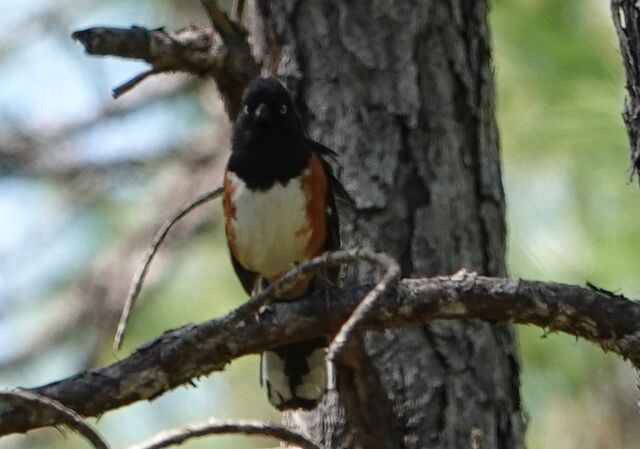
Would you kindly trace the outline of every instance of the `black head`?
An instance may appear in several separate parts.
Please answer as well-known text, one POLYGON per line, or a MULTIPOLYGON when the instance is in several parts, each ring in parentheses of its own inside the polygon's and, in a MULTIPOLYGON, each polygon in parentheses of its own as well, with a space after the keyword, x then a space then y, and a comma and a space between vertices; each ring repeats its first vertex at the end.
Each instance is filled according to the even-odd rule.
POLYGON ((290 95, 284 86, 276 79, 272 77, 268 78, 258 77, 248 87, 243 95, 243 106, 242 113, 254 120, 258 124, 268 124, 275 125, 279 122, 285 122, 293 117, 295 113, 290 95))
MULTIPOLYGON (((232 143, 232 155, 228 167, 235 172, 246 172, 247 177, 254 177, 254 171, 260 171, 260 178, 267 177, 283 182, 303 169, 310 153, 310 149, 303 126, 287 90, 276 78, 268 78, 258 77, 248 86, 243 96, 242 108, 236 119, 233 130, 232 143)), ((264 184, 267 180, 259 183, 264 184)))
POLYGON ((261 151, 266 151, 265 144, 274 145, 280 144, 285 145, 295 144, 306 137, 299 117, 295 109, 291 98, 285 87, 275 78, 267 78, 259 77, 254 80, 245 91, 241 111, 236 120, 234 128, 234 147, 239 146, 246 150, 261 151))

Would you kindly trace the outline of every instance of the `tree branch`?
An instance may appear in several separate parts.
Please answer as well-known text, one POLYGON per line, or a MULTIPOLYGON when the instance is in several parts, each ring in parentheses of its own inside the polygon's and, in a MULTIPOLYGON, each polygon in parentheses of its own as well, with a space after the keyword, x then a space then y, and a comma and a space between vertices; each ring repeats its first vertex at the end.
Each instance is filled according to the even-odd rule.
POLYGON ((394 286, 401 274, 401 270, 399 264, 391 257, 383 253, 371 253, 366 254, 369 260, 383 266, 386 270, 380 281, 369 291, 355 309, 347 321, 342 325, 327 351, 327 359, 333 360, 343 351, 348 341, 349 341, 359 325, 364 321, 371 312, 376 302, 381 296, 390 286, 394 286))
POLYGON ((223 39, 233 39, 236 34, 240 33, 246 36, 247 32, 240 26, 233 22, 219 6, 217 0, 201 0, 201 3, 207 12, 211 20, 214 29, 221 35, 223 39))
POLYGON ((178 221, 190 212, 201 205, 220 196, 224 189, 220 186, 201 195, 183 206, 175 215, 164 222, 162 226, 155 234, 153 241, 146 254, 143 262, 139 267, 134 277, 123 308, 115 335, 113 346, 115 350, 120 349, 124 336, 131 311, 140 293, 150 265, 155 255, 171 229, 178 221))
POLYGON ((159 449, 175 445, 181 444, 187 440, 193 438, 216 434, 234 433, 239 434, 268 436, 297 446, 303 449, 322 449, 318 445, 311 441, 309 438, 298 432, 279 425, 256 421, 220 421, 213 419, 201 423, 193 424, 183 428, 161 432, 149 440, 131 447, 128 449, 159 449))
MULTIPOLYGON (((246 32, 236 24, 217 30, 220 34, 213 31, 192 27, 173 32, 158 29, 150 30, 144 27, 134 26, 130 28, 104 27, 95 27, 77 31, 72 34, 72 38, 80 41, 89 55, 107 55, 144 60, 152 66, 148 72, 156 73, 178 71, 202 75, 211 75, 217 83, 230 118, 234 119, 240 108, 242 92, 248 83, 260 73, 260 67, 253 57, 246 39, 246 32)), ((137 83, 146 77, 146 72, 132 79, 137 83)))
POLYGON ((3 403, 7 406, 16 405, 24 407, 26 403, 27 409, 36 414, 42 416, 48 415, 54 418, 58 423, 65 424, 69 427, 83 436, 92 444, 95 449, 109 449, 108 446, 96 431, 86 423, 82 419, 78 414, 59 403, 51 399, 29 392, 15 389, 13 390, 0 390, 0 409, 1 411, 3 403))
MULTIPOLYGON (((154 341, 138 349, 127 358, 108 366, 79 374, 70 378, 30 390, 36 393, 51 398, 85 416, 95 416, 136 401, 152 399, 171 389, 217 370, 241 356, 260 352, 280 344, 321 335, 334 335, 351 314, 362 296, 372 288, 368 286, 349 286, 335 291, 340 300, 326 302, 321 292, 293 302, 274 302, 267 313, 259 315, 247 312, 253 309, 254 303, 246 303, 226 316, 197 325, 191 325, 167 332, 154 341)), ((484 277, 460 271, 451 277, 442 277, 405 280, 399 283, 397 291, 385 293, 375 305, 362 326, 381 329, 440 319, 479 319, 530 324, 584 338, 631 361, 636 367, 640 366, 640 303, 573 285, 484 277)), ((51 416, 40 416, 21 406, 0 408, 0 435, 59 423, 51 416)))
POLYGON ((163 72, 163 70, 154 68, 145 71, 135 76, 131 79, 113 89, 112 94, 113 98, 116 99, 123 95, 134 88, 140 83, 150 76, 158 74, 163 72))

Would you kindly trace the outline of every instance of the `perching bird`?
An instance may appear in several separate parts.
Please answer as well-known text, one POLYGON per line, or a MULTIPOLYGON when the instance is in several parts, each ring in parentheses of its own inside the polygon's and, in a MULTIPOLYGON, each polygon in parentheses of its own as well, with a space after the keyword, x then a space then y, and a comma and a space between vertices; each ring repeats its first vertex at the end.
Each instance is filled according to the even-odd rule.
MULTIPOLYGON (((349 196, 334 176, 330 166, 322 157, 336 155, 333 151, 308 138, 288 92, 276 78, 257 78, 248 87, 243 96, 243 107, 233 127, 231 154, 224 177, 224 206, 225 226, 233 267, 244 289, 249 295, 272 282, 299 263, 329 250, 338 249, 340 244, 335 198, 341 197, 349 201, 349 196)), ((280 410, 301 408, 308 409, 315 407, 326 391, 331 368, 325 360, 325 347, 327 342, 323 337, 284 345, 262 353, 260 367, 261 384, 272 404, 280 410)), ((307 293, 316 283, 313 275, 305 275, 276 294, 278 300, 290 300, 307 293)), ((337 282, 337 270, 328 274, 333 278, 324 281, 337 282)))

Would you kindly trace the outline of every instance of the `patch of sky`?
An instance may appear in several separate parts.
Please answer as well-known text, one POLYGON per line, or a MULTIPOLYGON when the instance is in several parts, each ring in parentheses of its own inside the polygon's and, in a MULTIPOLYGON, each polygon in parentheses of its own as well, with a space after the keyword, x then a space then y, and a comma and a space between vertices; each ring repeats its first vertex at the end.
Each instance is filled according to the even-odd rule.
MULTIPOLYGON (((64 378, 73 374, 82 367, 76 366, 79 360, 75 360, 78 347, 73 348, 71 344, 63 344, 50 347, 44 357, 35 358, 28 365, 18 366, 9 371, 0 371, 0 387, 7 386, 18 386, 26 388, 64 378)), ((49 325, 47 317, 41 315, 32 319, 7 322, 1 322, 0 331, 0 360, 9 358, 14 354, 18 354, 23 345, 29 343, 29 336, 38 335, 38 331, 42 330, 43 326, 49 325), (20 339, 15 338, 19 335, 20 339)))
POLYGON ((44 37, 12 55, 0 65, 0 77, 2 88, 0 92, 0 120, 6 121, 10 116, 12 123, 28 132, 36 132, 62 124, 81 120, 88 112, 99 107, 99 100, 87 87, 83 74, 70 59, 59 40, 49 37, 44 37))
POLYGON ((27 20, 43 10, 55 4, 56 0, 31 0, 27 1, 21 0, 2 0, 0 19, 0 29, 6 29, 10 28, 17 23, 27 20))
POLYGON ((67 281, 83 271, 90 256, 101 242, 102 226, 96 214, 92 210, 85 208, 76 209, 62 204, 52 191, 41 185, 16 179, 5 179, 0 181, 0 216, 9 218, 0 221, 0 315, 14 301, 35 299, 60 283, 67 281))
POLYGON ((106 163, 116 160, 136 159, 172 149, 189 136, 190 131, 201 122, 201 115, 196 103, 190 96, 182 96, 173 98, 164 102, 154 103, 145 108, 120 117, 115 117, 99 125, 80 133, 62 144, 73 149, 73 156, 81 161, 96 163, 106 163))
POLYGON ((159 26, 156 22, 156 8, 154 4, 159 2, 156 0, 114 0, 106 2, 98 2, 86 1, 76 1, 79 5, 74 11, 67 14, 67 18, 72 25, 72 29, 74 30, 103 25, 128 27, 132 24, 136 24, 142 26, 155 27, 159 26))

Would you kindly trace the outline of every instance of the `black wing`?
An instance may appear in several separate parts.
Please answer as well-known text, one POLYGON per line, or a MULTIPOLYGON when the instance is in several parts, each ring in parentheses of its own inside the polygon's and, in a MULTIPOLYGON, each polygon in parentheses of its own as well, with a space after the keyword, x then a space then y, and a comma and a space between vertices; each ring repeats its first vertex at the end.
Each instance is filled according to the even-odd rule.
POLYGON ((248 270, 243 267, 237 260, 233 254, 229 246, 229 253, 233 268, 242 286, 246 293, 250 296, 252 295, 259 275, 256 273, 248 270))
MULTIPOLYGON (((327 228, 327 234, 324 251, 334 251, 340 249, 341 245, 339 227, 339 220, 334 193, 330 187, 327 193, 326 218, 327 228)), ((338 283, 340 272, 340 266, 334 266, 326 268, 325 269, 326 276, 331 283, 336 284, 338 283)))
POLYGON ((313 152, 320 156, 320 159, 327 175, 331 196, 348 204, 354 207, 354 201, 336 177, 332 167, 327 160, 327 158, 333 159, 335 162, 337 159, 337 153, 333 150, 313 140, 309 139, 310 144, 313 152))
MULTIPOLYGON (((317 142, 310 140, 312 149, 319 156, 327 177, 328 183, 326 219, 328 232, 325 247, 325 251, 334 251, 341 248, 339 228, 339 217, 336 205, 336 200, 338 199, 353 206, 354 203, 351 197, 342 185, 335 175, 332 167, 326 159, 328 157, 335 160, 338 153, 317 142)), ((337 266, 326 269, 330 281, 337 283, 341 267, 337 266)))

